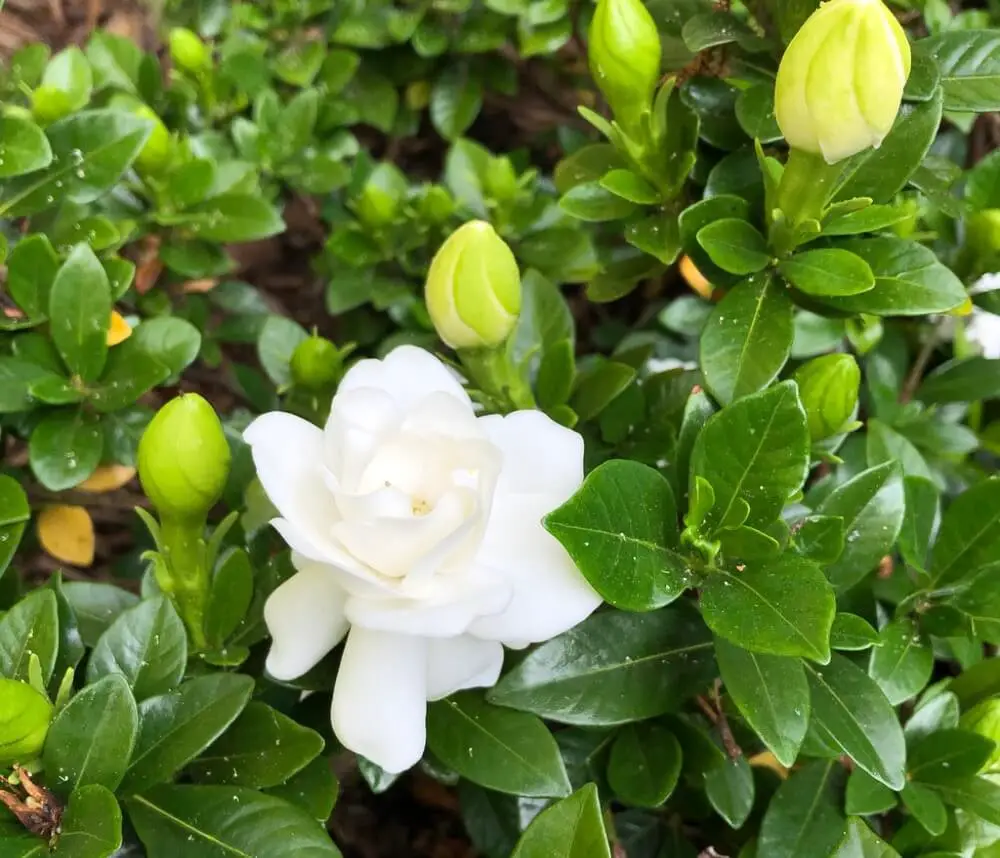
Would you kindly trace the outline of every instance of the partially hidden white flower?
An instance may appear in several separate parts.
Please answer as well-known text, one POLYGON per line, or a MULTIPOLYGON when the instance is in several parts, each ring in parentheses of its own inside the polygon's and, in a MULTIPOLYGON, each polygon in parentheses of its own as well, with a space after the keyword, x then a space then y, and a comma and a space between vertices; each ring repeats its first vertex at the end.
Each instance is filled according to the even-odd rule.
POLYGON ((587 617, 601 602, 559 543, 542 528, 541 518, 574 494, 584 478, 582 437, 536 411, 476 417, 468 395, 445 365, 423 349, 402 345, 382 360, 362 360, 350 369, 339 386, 325 430, 284 412, 261 415, 245 432, 263 488, 281 516, 271 522, 292 549, 297 573, 272 593, 263 612, 273 641, 267 661, 267 672, 280 681, 303 675, 347 636, 333 695, 332 724, 339 741, 391 773, 402 772, 420 760, 424 749, 426 704, 462 689, 494 685, 502 668, 503 646, 521 647, 559 635, 587 617))
POLYGON ((966 324, 966 335, 969 341, 978 344, 984 357, 992 359, 1000 359, 1000 316, 986 311, 976 307, 966 324))

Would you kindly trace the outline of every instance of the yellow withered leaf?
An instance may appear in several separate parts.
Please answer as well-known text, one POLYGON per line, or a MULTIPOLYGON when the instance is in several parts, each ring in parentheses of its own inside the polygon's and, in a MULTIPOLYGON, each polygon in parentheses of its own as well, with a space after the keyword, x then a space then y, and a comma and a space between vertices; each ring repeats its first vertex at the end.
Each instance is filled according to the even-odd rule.
POLYGON ((689 256, 685 255, 680 259, 680 272, 686 282, 694 291, 707 300, 710 300, 712 296, 712 287, 710 283, 698 269, 689 256))
POLYGON ((771 751, 763 751, 750 758, 749 762, 751 766, 764 767, 772 769, 775 772, 783 779, 787 779, 788 775, 788 769, 781 765, 771 751))
POLYGON ((104 493, 117 490, 130 481, 135 475, 137 470, 133 467, 119 464, 98 467, 83 483, 77 485, 76 489, 92 493, 104 493))
POLYGON ((80 506, 56 505, 42 509, 37 521, 37 530, 40 543, 44 550, 55 559, 61 562, 80 567, 88 567, 94 562, 95 536, 93 522, 87 509, 80 506))
POLYGON ((127 339, 132 334, 132 329, 123 316, 116 311, 112 311, 110 325, 107 334, 107 345, 110 347, 117 345, 127 339))

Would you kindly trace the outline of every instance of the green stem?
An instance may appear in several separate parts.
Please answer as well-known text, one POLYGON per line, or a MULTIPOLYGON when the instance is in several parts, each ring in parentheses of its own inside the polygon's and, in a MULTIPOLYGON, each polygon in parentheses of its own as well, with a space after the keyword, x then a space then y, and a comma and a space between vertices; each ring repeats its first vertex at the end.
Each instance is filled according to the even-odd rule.
POLYGON ((843 164, 829 164, 819 155, 792 148, 782 174, 777 193, 777 204, 784 217, 773 225, 770 237, 773 251, 780 256, 790 252, 801 240, 798 235, 800 227, 808 220, 820 221, 827 205, 837 189, 837 184, 843 172, 843 164))
POLYGON ((532 409, 536 407, 534 396, 527 382, 511 363, 505 344, 493 349, 467 349, 459 351, 459 356, 472 381, 485 393, 495 400, 506 411, 518 409, 532 409))
POLYGON ((157 570, 157 581, 161 589, 170 596, 188 630, 192 646, 197 651, 204 650, 207 646, 204 630, 204 620, 211 580, 210 571, 207 566, 204 533, 205 523, 203 519, 191 520, 162 517, 160 523, 160 544, 162 563, 157 570))

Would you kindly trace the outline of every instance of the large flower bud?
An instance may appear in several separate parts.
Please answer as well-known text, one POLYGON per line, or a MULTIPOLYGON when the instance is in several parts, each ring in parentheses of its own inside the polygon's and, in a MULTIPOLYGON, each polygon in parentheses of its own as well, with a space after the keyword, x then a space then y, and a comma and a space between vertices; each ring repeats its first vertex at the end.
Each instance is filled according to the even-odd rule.
POLYGON ((811 360, 798 369, 795 375, 803 405, 806 412, 810 436, 814 442, 847 431, 856 411, 860 382, 860 370, 853 357, 846 354, 829 354, 811 360))
POLYGON ((459 228, 444 242, 431 263, 426 283, 425 294, 428 310, 440 338, 453 348, 479 348, 499 345, 507 338, 517 321, 521 304, 521 287, 518 266, 511 250, 490 224, 482 221, 472 221, 459 228))
POLYGON ((228 476, 230 460, 230 452, 219 418, 207 401, 197 394, 182 394, 164 405, 149 424, 139 443, 139 475, 143 489, 163 518, 194 519, 204 516, 220 497, 228 476))
POLYGON ((809 17, 787 48, 777 73, 775 110, 777 121, 789 146, 823 156, 828 163, 835 163, 870 147, 878 147, 891 128, 899 111, 903 90, 910 71, 910 48, 903 29, 881 0, 829 0, 809 17))
POLYGON ((196 74, 207 70, 211 65, 211 52, 204 42, 191 30, 184 28, 173 28, 169 34, 169 47, 171 59, 180 68, 192 74, 196 74))
POLYGON ((588 54, 592 76, 615 114, 615 119, 627 129, 634 127, 642 113, 651 109, 654 93, 660 76, 661 44, 655 22, 641 0, 599 0, 590 28, 588 54))

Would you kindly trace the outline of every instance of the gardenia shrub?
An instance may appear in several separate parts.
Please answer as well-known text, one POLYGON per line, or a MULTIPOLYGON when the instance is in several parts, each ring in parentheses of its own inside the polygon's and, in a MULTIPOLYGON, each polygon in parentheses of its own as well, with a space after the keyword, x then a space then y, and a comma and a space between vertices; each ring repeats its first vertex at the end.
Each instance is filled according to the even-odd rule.
POLYGON ((1000 153, 1000 33, 997 8, 866 0, 600 0, 596 3, 180 2, 165 3, 162 57, 102 30, 53 55, 41 44, 19 49, 0 78, 0 257, 0 856, 199 858, 369 855, 344 836, 359 792, 434 788, 465 826, 467 854, 496 858, 997 858, 1000 854, 1000 153), (263 248, 277 255, 291 290, 254 261, 263 248))

